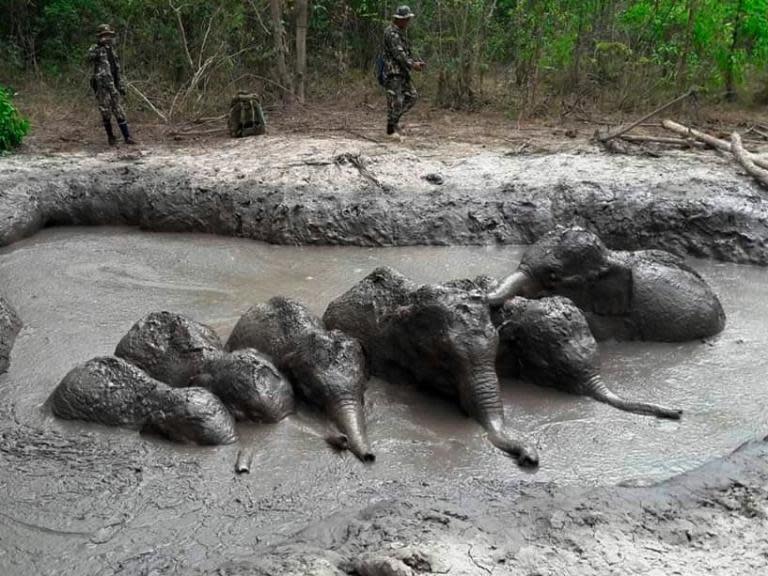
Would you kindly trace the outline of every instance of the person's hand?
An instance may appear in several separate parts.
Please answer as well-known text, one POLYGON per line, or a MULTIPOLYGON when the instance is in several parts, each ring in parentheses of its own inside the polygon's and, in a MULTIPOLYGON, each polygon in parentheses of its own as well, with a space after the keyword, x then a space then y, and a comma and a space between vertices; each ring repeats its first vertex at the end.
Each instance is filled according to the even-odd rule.
POLYGON ((413 69, 416 71, 421 71, 425 68, 425 63, 422 61, 418 61, 413 63, 413 69))

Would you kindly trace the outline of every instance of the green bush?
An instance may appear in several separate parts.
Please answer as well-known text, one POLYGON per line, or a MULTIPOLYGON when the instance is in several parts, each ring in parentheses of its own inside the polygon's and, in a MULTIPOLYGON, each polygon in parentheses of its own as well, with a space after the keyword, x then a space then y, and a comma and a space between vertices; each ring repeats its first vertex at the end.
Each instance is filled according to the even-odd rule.
POLYGON ((20 145, 23 138, 28 132, 29 128, 29 121, 21 116, 13 105, 11 101, 12 96, 10 92, 0 87, 0 153, 8 151, 20 145))

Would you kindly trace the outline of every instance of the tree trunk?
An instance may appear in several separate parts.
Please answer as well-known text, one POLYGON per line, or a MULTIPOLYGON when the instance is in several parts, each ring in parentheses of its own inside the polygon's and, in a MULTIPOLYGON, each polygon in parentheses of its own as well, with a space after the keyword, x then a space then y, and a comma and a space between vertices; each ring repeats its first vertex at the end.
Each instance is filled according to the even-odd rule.
POLYGON ((677 85, 681 90, 685 85, 687 81, 688 71, 688 63, 693 42, 694 28, 695 20, 697 16, 697 0, 688 0, 688 17, 686 30, 685 43, 684 47, 679 57, 677 73, 677 85))
POLYGON ((270 0, 270 10, 272 22, 273 40, 278 77, 278 81, 283 89, 283 98, 284 102, 289 103, 293 101, 293 91, 291 79, 288 70, 286 60, 287 48, 285 42, 285 32, 283 24, 283 0, 270 0))
POLYGON ((736 99, 735 80, 734 78, 735 54, 740 36, 740 31, 743 12, 743 0, 738 0, 733 31, 731 46, 727 65, 725 83, 726 83, 725 98, 729 101, 733 101, 736 99))
POLYGON ((310 0, 296 0, 296 92, 299 102, 303 104, 305 100, 306 62, 306 42, 310 0))

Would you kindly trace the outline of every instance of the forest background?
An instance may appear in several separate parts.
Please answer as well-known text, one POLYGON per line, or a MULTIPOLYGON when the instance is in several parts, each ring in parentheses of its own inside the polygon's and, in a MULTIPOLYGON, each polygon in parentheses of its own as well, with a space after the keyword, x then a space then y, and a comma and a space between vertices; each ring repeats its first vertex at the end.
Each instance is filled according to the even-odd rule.
MULTIPOLYGON (((742 107, 761 107, 768 102, 768 0, 413 0, 409 3, 417 16, 409 32, 416 51, 428 64, 427 72, 418 80, 418 88, 433 107, 466 110, 494 109, 516 119, 644 110, 697 86, 705 103, 737 102, 742 107)), ((269 106, 299 106, 320 103, 346 107, 380 96, 373 75, 373 62, 381 47, 382 32, 397 5, 388 0, 0 0, 0 83, 18 93, 16 103, 29 114, 31 102, 38 107, 73 107, 92 102, 88 86, 90 70, 84 58, 99 23, 108 22, 118 31, 118 48, 129 87, 130 108, 168 124, 225 113, 230 97, 239 90, 257 91, 269 106)))

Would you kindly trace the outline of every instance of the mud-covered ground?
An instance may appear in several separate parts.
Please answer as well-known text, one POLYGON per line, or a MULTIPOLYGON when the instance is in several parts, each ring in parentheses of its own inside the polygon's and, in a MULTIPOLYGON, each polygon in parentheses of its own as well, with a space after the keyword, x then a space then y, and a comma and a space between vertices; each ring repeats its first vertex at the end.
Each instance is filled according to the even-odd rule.
MULTIPOLYGON (((235 447, 209 450, 165 446, 152 441, 125 444, 122 431, 31 423, 23 414, 40 409, 37 391, 0 408, 0 491, 11 505, 0 507, 0 574, 352 574, 377 576, 439 573, 536 575, 593 574, 754 574, 768 568, 768 443, 757 440, 730 456, 655 486, 584 486, 572 483, 542 483, 513 471, 508 480, 476 474, 376 479, 354 459, 324 455, 323 474, 317 474, 310 452, 296 469, 297 482, 276 483, 256 464, 250 476, 234 476, 235 447)), ((122 149, 98 154, 30 155, 0 159, 0 242, 6 246, 47 226, 74 224, 133 224, 150 230, 211 232, 288 244, 384 245, 528 243, 558 223, 591 226, 614 248, 656 247, 736 262, 768 264, 765 192, 716 153, 672 152, 661 157, 612 156, 585 144, 550 154, 528 153, 521 145, 481 147, 452 142, 389 144, 337 137, 270 136, 207 147, 122 149)), ((73 314, 71 339, 90 327, 73 314)))
POLYGON ((340 137, 313 138, 293 135, 220 142, 215 147, 122 149, 94 155, 86 152, 47 156, 24 155, 0 160, 0 244, 7 244, 52 224, 130 224, 157 231, 202 231, 287 244, 390 245, 528 243, 557 224, 582 224, 595 230, 614 248, 652 247, 739 262, 768 264, 768 208, 764 191, 715 152, 667 152, 661 157, 610 155, 584 142, 557 153, 531 154, 517 146, 480 146, 448 141, 383 144, 340 137))

